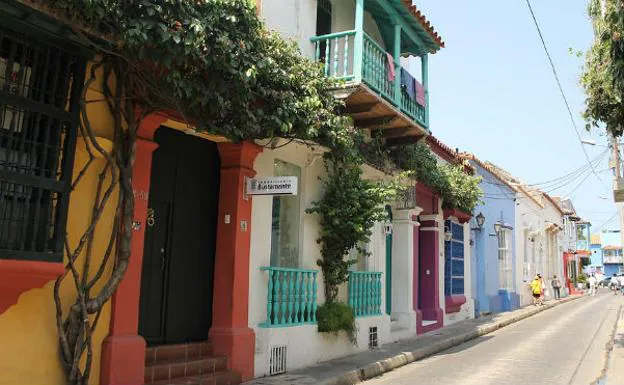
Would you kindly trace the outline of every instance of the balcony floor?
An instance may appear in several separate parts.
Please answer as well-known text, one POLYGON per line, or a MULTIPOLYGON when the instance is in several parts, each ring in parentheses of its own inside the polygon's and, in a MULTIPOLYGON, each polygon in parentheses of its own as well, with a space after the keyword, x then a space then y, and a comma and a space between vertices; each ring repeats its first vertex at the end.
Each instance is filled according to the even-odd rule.
POLYGON ((413 143, 425 136, 428 135, 429 131, 399 109, 364 83, 360 84, 352 84, 335 91, 335 96, 345 101, 345 112, 353 118, 356 127, 364 129, 369 129, 373 131, 379 130, 382 134, 389 144, 413 143))

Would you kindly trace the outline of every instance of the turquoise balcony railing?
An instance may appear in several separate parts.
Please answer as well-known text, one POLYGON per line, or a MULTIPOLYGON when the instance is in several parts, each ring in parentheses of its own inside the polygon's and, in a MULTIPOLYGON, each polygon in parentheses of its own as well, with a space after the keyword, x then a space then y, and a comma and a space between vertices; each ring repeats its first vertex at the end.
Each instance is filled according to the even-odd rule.
MULTIPOLYGON (((401 66, 395 63, 395 78, 391 81, 388 52, 368 34, 364 33, 361 44, 361 50, 357 49, 356 30, 351 30, 313 37, 311 40, 315 46, 315 60, 322 62, 326 76, 338 79, 347 82, 355 82, 359 79, 368 86, 377 94, 423 127, 428 128, 428 117, 426 111, 427 107, 418 103, 414 91, 410 94, 402 88, 401 79, 401 66)), ((426 74, 427 65, 423 62, 423 73, 426 74)))
POLYGON ((381 272, 350 272, 348 286, 348 298, 349 304, 354 311, 356 317, 377 315, 381 315, 381 272))
POLYGON ((356 32, 355 30, 341 32, 314 37, 310 40, 315 44, 315 60, 323 62, 325 75, 334 78, 347 81, 354 79, 353 54, 354 41, 356 32))
POLYGON ((266 309, 267 317, 265 323, 260 326, 269 327, 282 327, 316 323, 317 299, 317 277, 318 271, 314 270, 297 269, 276 267, 262 267, 261 270, 266 271, 268 275, 268 284, 267 305, 266 309))

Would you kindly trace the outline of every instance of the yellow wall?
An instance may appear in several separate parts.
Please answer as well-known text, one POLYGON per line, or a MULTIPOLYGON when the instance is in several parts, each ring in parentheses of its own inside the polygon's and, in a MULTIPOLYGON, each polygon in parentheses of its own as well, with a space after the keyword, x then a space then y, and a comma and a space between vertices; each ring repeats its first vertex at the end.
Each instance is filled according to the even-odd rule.
MULTIPOLYGON (((23 294, 17 303, 0 316, 0 385, 60 385, 65 383, 58 352, 58 335, 56 330, 53 291, 54 281, 39 289, 33 289, 23 294)), ((71 196, 69 212, 68 231, 70 245, 73 249, 89 223, 99 174, 104 164, 103 159, 96 159, 74 191, 71 196)), ((117 198, 114 193, 96 230, 91 275, 97 268, 107 245, 112 227, 117 198)), ((89 103, 89 118, 99 136, 103 137, 99 142, 110 149, 110 142, 103 138, 112 136, 112 120, 104 102, 89 103)), ((110 303, 106 303, 93 338, 94 352, 90 384, 99 384, 100 349, 102 341, 108 333, 110 316, 110 303)), ((71 277, 66 277, 61 289, 65 313, 75 298, 75 290, 71 277)), ((77 147, 74 171, 75 177, 89 159, 83 139, 79 137, 77 147)), ((95 84, 87 95, 87 100, 101 100, 102 96, 95 84)), ((101 284, 93 289, 93 293, 97 293, 101 284)), ((82 270, 82 259, 76 264, 82 270)), ((105 278, 111 273, 109 268, 105 278)))

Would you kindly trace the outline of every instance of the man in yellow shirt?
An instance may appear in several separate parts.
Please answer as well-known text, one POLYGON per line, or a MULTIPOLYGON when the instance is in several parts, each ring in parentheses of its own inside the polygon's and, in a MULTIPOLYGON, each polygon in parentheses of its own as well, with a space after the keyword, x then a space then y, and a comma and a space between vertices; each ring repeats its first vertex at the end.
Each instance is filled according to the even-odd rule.
POLYGON ((533 297, 533 304, 537 306, 537 305, 541 305, 543 304, 542 297, 542 282, 540 274, 537 274, 536 276, 530 284, 531 289, 533 297))

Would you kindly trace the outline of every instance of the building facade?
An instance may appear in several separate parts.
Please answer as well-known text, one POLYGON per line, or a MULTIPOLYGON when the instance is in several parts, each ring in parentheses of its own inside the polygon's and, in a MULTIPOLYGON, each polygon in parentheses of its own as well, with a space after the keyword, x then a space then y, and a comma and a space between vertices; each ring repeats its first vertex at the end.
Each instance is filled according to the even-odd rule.
POLYGON ((472 276, 473 294, 475 301, 475 315, 479 315, 517 309, 520 305, 520 297, 517 291, 515 236, 514 228, 516 221, 516 190, 503 178, 498 175, 495 169, 481 161, 471 154, 463 154, 464 158, 468 160, 482 178, 480 187, 484 194, 481 204, 474 209, 471 229, 472 241, 472 264, 474 272, 472 276))

